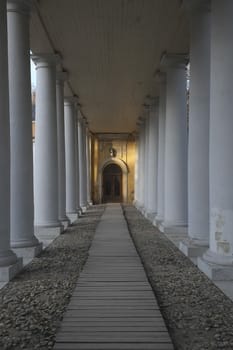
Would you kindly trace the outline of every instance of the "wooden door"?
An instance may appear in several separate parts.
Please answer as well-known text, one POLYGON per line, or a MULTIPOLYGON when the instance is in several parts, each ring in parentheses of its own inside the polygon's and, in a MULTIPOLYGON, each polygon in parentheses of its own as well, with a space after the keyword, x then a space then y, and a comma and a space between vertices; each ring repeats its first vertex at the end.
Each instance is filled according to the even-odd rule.
POLYGON ((104 203, 111 202, 122 202, 122 171, 120 167, 118 165, 114 164, 109 164, 104 168, 103 173, 103 201, 104 203))

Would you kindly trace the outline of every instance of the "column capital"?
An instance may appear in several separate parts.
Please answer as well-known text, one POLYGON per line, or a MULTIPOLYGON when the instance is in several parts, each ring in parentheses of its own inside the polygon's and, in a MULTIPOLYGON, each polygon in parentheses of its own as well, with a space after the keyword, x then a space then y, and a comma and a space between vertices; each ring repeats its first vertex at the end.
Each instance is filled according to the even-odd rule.
POLYGON ((40 53, 36 54, 32 54, 31 57, 36 66, 36 69, 40 68, 44 68, 53 65, 57 66, 60 62, 61 64, 61 58, 60 54, 48 53, 40 53))
POLYGON ((7 12, 15 12, 26 15, 30 15, 30 12, 32 8, 33 8, 35 4, 35 0, 7 0, 7 12))
POLYGON ((160 84, 165 84, 166 82, 166 73, 164 72, 159 71, 161 70, 157 70, 155 73, 155 81, 160 84))
POLYGON ((57 71, 56 76, 56 82, 58 83, 62 83, 60 82, 64 83, 64 81, 67 81, 69 77, 69 76, 68 72, 64 71, 57 71))
POLYGON ((166 68, 164 69, 173 68, 184 68, 188 62, 188 54, 184 53, 170 53, 164 52, 161 57, 160 63, 161 67, 166 68))
POLYGON ((73 105, 75 107, 78 103, 78 97, 76 96, 65 96, 64 99, 64 105, 73 105))
POLYGON ((182 6, 189 16, 191 16, 194 14, 195 14, 203 12, 210 12, 211 8, 211 1, 209 0, 182 0, 182 6))
POLYGON ((159 103, 159 96, 147 96, 148 105, 151 107, 149 108, 151 108, 158 105, 159 103))

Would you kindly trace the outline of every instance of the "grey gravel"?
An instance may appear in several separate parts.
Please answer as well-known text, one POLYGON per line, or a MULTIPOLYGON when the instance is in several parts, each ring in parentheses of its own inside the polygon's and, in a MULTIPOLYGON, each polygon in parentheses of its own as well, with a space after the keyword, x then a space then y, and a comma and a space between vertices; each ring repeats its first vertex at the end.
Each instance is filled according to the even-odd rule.
POLYGON ((72 294, 81 270, 88 256, 88 251, 94 235, 96 227, 104 210, 104 206, 94 206, 89 209, 87 213, 55 240, 43 251, 39 257, 33 259, 31 263, 26 266, 20 274, 0 290, 0 349, 31 349, 49 350, 53 348, 56 331, 61 321, 64 312, 72 294))
POLYGON ((125 214, 131 234, 137 249, 140 255, 149 279, 158 301, 176 350, 217 350, 222 349, 229 350, 233 350, 233 303, 184 255, 178 249, 178 248, 153 226, 141 213, 131 206, 124 206, 125 214))

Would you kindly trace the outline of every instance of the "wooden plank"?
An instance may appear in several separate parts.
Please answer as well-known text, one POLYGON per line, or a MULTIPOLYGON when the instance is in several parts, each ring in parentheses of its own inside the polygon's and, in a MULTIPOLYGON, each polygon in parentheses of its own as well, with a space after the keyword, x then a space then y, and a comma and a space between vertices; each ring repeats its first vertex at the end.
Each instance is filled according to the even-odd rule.
POLYGON ((58 333, 54 349, 72 349, 119 350, 123 349, 138 350, 172 350, 173 347, 155 297, 135 248, 128 233, 127 226, 123 218, 120 207, 116 211, 115 206, 110 206, 103 217, 98 228, 89 253, 89 259, 82 272, 58 333))

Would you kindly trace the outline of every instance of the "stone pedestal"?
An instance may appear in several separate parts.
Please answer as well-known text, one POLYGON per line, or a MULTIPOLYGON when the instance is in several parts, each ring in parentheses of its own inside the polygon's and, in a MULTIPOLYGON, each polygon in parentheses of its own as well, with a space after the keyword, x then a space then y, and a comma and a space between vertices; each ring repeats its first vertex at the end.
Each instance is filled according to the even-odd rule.
POLYGON ((0 282, 7 282, 17 274, 22 267, 22 259, 18 259, 15 253, 10 248, 10 122, 9 118, 8 75, 7 48, 7 29, 6 6, 6 1, 0 1, 0 16, 1 20, 0 33, 0 41, 1 45, 0 56, 0 123, 0 169, 1 173, 0 184, 0 194, 1 192, 0 201, 0 282))
POLYGON ((165 142, 165 155, 164 204, 164 219, 162 223, 159 227, 162 232, 182 232, 187 229, 187 130, 186 85, 186 58, 182 55, 167 54, 162 57, 161 64, 166 69, 167 79, 166 106, 165 142))
POLYGON ((208 251, 198 261, 198 267, 212 279, 229 280, 233 280, 233 173, 233 158, 232 154, 233 144, 233 139, 232 135, 233 127, 232 108, 233 94, 231 73, 233 70, 233 62, 232 58, 233 50, 233 41, 232 43, 233 29, 232 19, 233 11, 233 2, 230 0, 217 1, 213 0, 211 8, 211 65, 210 80, 211 84, 210 91, 210 147, 209 151, 210 177, 210 246, 208 251))
POLYGON ((34 217, 33 194, 33 166, 32 143, 32 117, 31 94, 30 71, 29 21, 29 15, 30 11, 29 2, 25 1, 7 1, 7 8, 8 38, 8 56, 9 78, 9 95, 10 117, 11 153, 11 246, 19 257, 21 253, 25 252, 33 257, 40 252, 42 248, 38 240, 34 235, 34 217))
POLYGON ((37 83, 36 94, 37 98, 36 109, 36 124, 35 147, 35 184, 34 188, 35 198, 34 202, 35 206, 35 230, 37 237, 42 237, 46 235, 53 237, 60 234, 63 228, 58 218, 58 165, 57 142, 57 127, 56 104, 56 65, 60 59, 58 55, 46 54, 32 56, 36 64, 37 78, 37 83))

